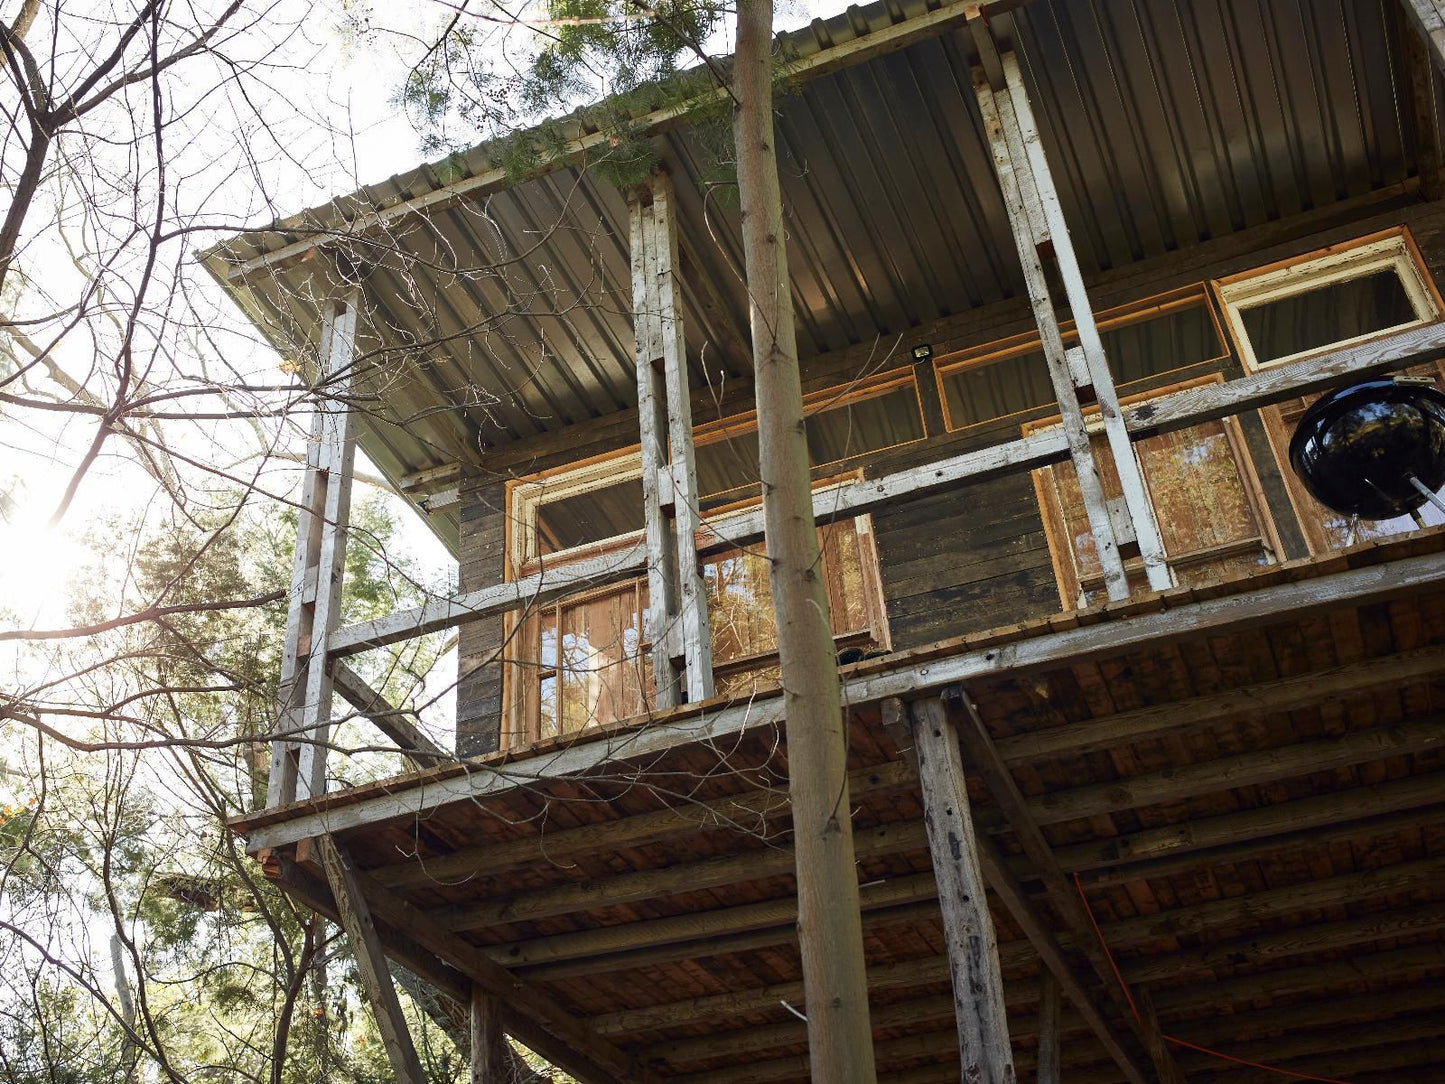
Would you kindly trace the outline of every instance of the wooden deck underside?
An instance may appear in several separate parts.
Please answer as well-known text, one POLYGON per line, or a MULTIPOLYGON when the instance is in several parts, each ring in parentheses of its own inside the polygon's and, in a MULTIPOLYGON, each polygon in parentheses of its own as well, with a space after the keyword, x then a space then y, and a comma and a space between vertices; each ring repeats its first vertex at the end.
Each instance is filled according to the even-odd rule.
MULTIPOLYGON (((1064 873, 1077 878, 1104 943, 1135 997, 1148 995, 1166 1034, 1245 1060, 1347 1081, 1438 1081, 1445 1073, 1445 905, 1445 534, 1438 531, 1274 569, 1206 592, 1181 590, 863 664, 845 671, 846 688, 885 690, 890 673, 958 673, 962 657, 991 652, 999 667, 963 683, 1064 873), (1411 567, 1435 572, 1322 604, 1313 590, 1364 570, 1411 567), (1161 612, 1180 616, 1175 632, 1112 648, 1086 632, 1157 621, 1161 612), (1188 620, 1208 606, 1236 605, 1243 619, 1188 620), (1261 619, 1247 607, 1275 590, 1279 608, 1261 619), (1041 652, 1072 637, 1081 651, 1041 652)), ((593 1036, 664 1078, 711 1084, 807 1080, 801 978, 795 932, 784 744, 760 699, 755 723, 665 749, 622 744, 648 724, 411 775, 242 819, 234 827, 255 840, 321 818, 357 863, 383 940, 397 957, 457 997, 494 962, 519 979, 511 1030, 526 1041, 525 1017, 556 1011, 593 1036), (545 778, 547 758, 597 742, 610 742, 610 758, 583 778, 545 778), (459 798, 463 783, 486 774, 490 782, 459 798)), ((854 819, 880 1080, 923 1083, 959 1080, 952 1000, 917 784, 900 735, 877 700, 854 704, 851 743, 854 819)), ((1134 1045, 1123 997, 1086 962, 1087 945, 1057 917, 987 785, 970 775, 975 820, 1025 886, 1116 1030, 1134 1045)), ((993 906, 1020 1079, 1030 1079, 1037 1034, 1040 958, 1008 910, 993 906)), ((1076 1011, 1066 1004, 1062 1022, 1064 1080, 1104 1084, 1125 1078, 1076 1011)), ((284 888, 325 911, 332 905, 303 845, 295 861, 284 844, 268 864, 284 888)), ((1191 1081, 1279 1081, 1282 1077, 1177 1045, 1174 1056, 1191 1081)))

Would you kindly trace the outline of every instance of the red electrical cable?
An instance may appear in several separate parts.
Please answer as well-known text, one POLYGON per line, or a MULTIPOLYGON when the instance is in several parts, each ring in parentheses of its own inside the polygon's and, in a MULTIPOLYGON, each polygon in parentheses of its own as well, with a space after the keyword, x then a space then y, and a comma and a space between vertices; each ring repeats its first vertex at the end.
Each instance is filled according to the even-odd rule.
MULTIPOLYGON (((1236 1057, 1166 1034, 1160 1036, 1167 1042, 1229 1062, 1299 1080, 1315 1082, 1319 1084, 1351 1084, 1348 1081, 1296 1072, 1236 1057)), ((1121 973, 1088 901, 1079 875, 1075 873, 1073 877, 1078 894, 1100 945, 1130 1009, 1136 1020, 1142 1025, 1143 1021, 1131 992, 1121 973)))

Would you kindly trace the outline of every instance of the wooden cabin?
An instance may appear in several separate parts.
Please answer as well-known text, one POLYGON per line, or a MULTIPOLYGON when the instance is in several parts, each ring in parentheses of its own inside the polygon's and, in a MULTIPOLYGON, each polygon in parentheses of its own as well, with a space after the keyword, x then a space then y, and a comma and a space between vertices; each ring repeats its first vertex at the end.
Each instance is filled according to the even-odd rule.
MULTIPOLYGON (((849 725, 852 811, 878 1078, 899 1084, 960 1081, 960 994, 950 986, 946 849, 931 848, 926 817, 950 802, 918 779, 919 742, 940 739, 961 762, 989 909, 1018 1080, 1438 1082, 1445 1069, 1445 534, 1440 513, 1355 523, 1313 502, 1287 463, 1294 422, 1319 392, 1382 373, 1439 379, 1445 351, 1445 186, 1441 150, 1445 17, 1437 0, 1299 0, 1265 4, 888 1, 851 9, 779 40, 792 85, 777 105, 778 146, 822 561, 849 725)), ((761 524, 747 307, 737 216, 714 176, 718 134, 661 110, 641 117, 659 162, 649 183, 619 191, 591 167, 609 137, 581 123, 531 178, 516 183, 479 148, 233 240, 205 257, 237 302, 320 386, 268 806, 233 822, 283 890, 348 924, 382 1020, 397 1020, 383 953, 473 1012, 477 1080, 491 1080, 500 1029, 586 1082, 785 1083, 809 1079, 781 703, 761 524), (358 444, 457 555, 460 593, 356 627, 336 619, 352 450, 358 444), (455 749, 439 749, 345 664, 349 655, 454 625, 461 637, 455 749), (376 722, 411 758, 395 779, 337 790, 320 747, 337 699, 376 722)), ((405 1077, 407 1039, 383 1023, 405 1077)))

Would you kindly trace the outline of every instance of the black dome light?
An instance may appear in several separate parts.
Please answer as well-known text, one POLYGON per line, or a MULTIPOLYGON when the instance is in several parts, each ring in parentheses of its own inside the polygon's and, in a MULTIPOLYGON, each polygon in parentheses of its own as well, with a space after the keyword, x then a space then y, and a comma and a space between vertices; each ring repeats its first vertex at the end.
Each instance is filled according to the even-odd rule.
POLYGON ((1301 418, 1290 443, 1290 464, 1314 499, 1341 514, 1375 520, 1396 517, 1413 512, 1428 501, 1445 507, 1434 494, 1445 484, 1445 394, 1431 386, 1391 380, 1368 381, 1326 394, 1313 404, 1301 418))

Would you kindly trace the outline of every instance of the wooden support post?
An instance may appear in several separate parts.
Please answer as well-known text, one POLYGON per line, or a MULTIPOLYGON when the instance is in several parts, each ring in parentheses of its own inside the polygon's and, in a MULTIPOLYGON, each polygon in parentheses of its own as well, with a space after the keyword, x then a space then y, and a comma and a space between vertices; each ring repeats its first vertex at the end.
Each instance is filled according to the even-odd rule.
POLYGON ((1007 89, 1005 106, 1000 109, 1006 124, 1018 134, 1010 134, 1010 149, 1016 153, 1016 140, 1020 143, 1035 185, 1050 244, 1047 249, 1062 280, 1088 376, 1125 501, 1128 521, 1152 591, 1173 587, 1173 577, 1166 560, 1160 531, 1126 427, 1078 262, 1027 93, 1017 54, 1008 50, 1000 56, 1007 89))
POLYGON ((1402 0, 1409 21, 1428 47, 1434 66, 1445 73, 1445 0, 1402 0))
POLYGON ((672 512, 676 544, 679 598, 678 628, 685 654, 684 670, 688 699, 694 703, 712 697, 714 690, 707 600, 695 542, 702 523, 696 479, 690 393, 688 385, 684 332, 680 306, 678 242, 675 203, 670 176, 658 172, 652 179, 653 238, 656 263, 655 276, 661 326, 661 352, 666 389, 667 421, 671 456, 672 512))
POLYGON ((328 657, 329 637, 339 623, 354 454, 349 408, 343 400, 351 385, 350 367, 354 356, 359 291, 352 291, 345 300, 329 304, 323 317, 317 383, 323 390, 314 419, 308 447, 282 661, 280 695, 282 708, 273 744, 267 807, 316 796, 325 792, 326 755, 333 687, 328 657))
POLYGON ((499 1003, 479 986, 473 985, 470 1001, 471 1084, 511 1084, 510 1062, 505 1034, 502 1028, 499 1003))
POLYGON ((678 254, 675 213, 670 180, 659 173, 648 188, 630 193, 632 276, 641 451, 649 584, 649 626, 655 685, 655 707, 666 708, 711 697, 713 686, 707 603, 696 547, 696 533, 701 521, 696 490, 691 414, 677 276, 678 254))
POLYGON ((1030 172, 1020 146, 1015 153, 1016 128, 1005 125, 1001 108, 1008 100, 997 98, 982 71, 975 73, 974 88, 1017 248, 1070 453, 1110 600, 1126 598, 1130 591, 1078 393, 1066 352, 1040 253, 1050 241, 1030 172))
MULTIPOLYGON (((1415 154, 1420 195, 1427 200, 1439 199, 1445 192, 1445 171, 1439 138, 1440 102, 1436 92, 1436 67, 1431 61, 1432 41, 1422 31, 1419 20, 1407 12, 1402 12, 1400 40, 1404 74, 1414 115, 1416 136, 1415 154)), ((1409 9, 1408 0, 1403 7, 1409 9)))
POLYGON ((1022 78, 1017 56, 1012 51, 998 52, 985 28, 976 23, 973 29, 984 65, 974 75, 974 88, 1044 350, 1109 597, 1116 600, 1130 594, 1120 549, 1138 549, 1151 589, 1162 590, 1173 585, 1158 526, 1132 447, 1062 209, 1022 78), (1103 484, 1081 406, 1082 400, 1095 400, 1122 490, 1125 505, 1114 514, 1104 496, 1103 484), (1080 346, 1066 349, 1050 282, 1050 270, 1061 283, 1080 346))
POLYGON ((327 835, 317 839, 317 847, 336 905, 339 917, 355 956, 362 987, 371 1006, 396 1080, 400 1084, 426 1084, 427 1078, 423 1073, 405 1021, 376 929, 350 857, 327 835))
MULTIPOLYGON (((1024 853, 1044 884, 1050 904, 1075 938, 1113 1001, 1122 1001, 1123 993, 1117 990, 1117 978, 1098 941, 1096 932, 1075 886, 1065 873, 1043 834, 977 710, 964 689, 955 687, 946 690, 941 698, 948 715, 957 722, 959 735, 972 766, 982 777, 996 803, 1001 808, 1024 853)), ((1181 1084, 1185 1080, 1162 1038, 1155 1014, 1143 1009, 1136 1015, 1127 1016, 1152 1059, 1159 1084, 1181 1084)), ((1070 991, 1070 998, 1081 1011, 1086 1007, 1079 991, 1070 991)), ((1053 966, 1056 977, 1065 977, 1059 966, 1053 966)), ((1042 956, 1045 949, 1035 942, 1042 956)))
POLYGON ((1060 993, 1058 981, 1049 970, 1044 968, 1040 992, 1039 1035, 1037 1062, 1037 1084, 1060 1084, 1060 993))
POLYGON ((929 698, 909 705, 927 831, 941 909, 952 979, 963 1079, 974 1084, 1013 1084, 1015 1072, 1009 1035, 996 939, 985 891, 957 737, 939 699, 929 698))

